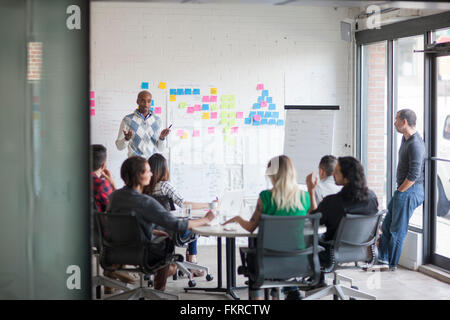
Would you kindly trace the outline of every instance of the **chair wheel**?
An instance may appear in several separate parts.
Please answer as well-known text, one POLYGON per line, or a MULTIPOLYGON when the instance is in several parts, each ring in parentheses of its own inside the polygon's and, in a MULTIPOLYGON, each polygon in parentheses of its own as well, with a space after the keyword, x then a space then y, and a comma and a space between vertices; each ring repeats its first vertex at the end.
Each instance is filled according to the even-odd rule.
POLYGON ((191 287, 195 287, 196 286, 196 282, 194 280, 190 280, 188 283, 188 286, 191 287))
POLYGON ((178 276, 182 277, 184 274, 181 270, 178 270, 178 276))
POLYGON ((212 281, 214 278, 212 275, 208 274, 206 276, 206 280, 208 281, 212 281))

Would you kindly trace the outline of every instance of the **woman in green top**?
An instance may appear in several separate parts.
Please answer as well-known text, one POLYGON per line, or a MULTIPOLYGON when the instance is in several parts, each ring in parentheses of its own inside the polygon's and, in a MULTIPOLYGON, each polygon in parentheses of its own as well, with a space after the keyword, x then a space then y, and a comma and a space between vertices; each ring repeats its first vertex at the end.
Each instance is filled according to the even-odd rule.
MULTIPOLYGON (((300 190, 297 181, 295 168, 290 158, 284 155, 273 158, 269 161, 266 174, 272 182, 273 188, 269 190, 265 190, 260 193, 255 211, 249 221, 245 220, 241 216, 236 216, 228 220, 224 224, 235 222, 240 224, 247 231, 252 232, 257 228, 261 214, 281 216, 290 216, 307 215, 310 205, 310 196, 308 192, 300 190)), ((300 295, 299 290, 295 287, 290 288, 284 291, 287 295, 287 299, 294 299, 300 295)), ((249 289, 251 299, 262 299, 262 290, 255 290, 249 289)))

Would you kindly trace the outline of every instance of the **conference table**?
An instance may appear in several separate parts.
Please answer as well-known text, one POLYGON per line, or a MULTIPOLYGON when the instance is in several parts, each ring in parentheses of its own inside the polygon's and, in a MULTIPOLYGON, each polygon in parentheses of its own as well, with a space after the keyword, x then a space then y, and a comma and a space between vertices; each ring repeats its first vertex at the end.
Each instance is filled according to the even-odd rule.
MULTIPOLYGON (((256 238, 258 234, 258 228, 252 233, 242 228, 239 224, 235 223, 225 225, 225 226, 213 221, 213 224, 194 228, 191 231, 202 236, 212 236, 217 237, 217 287, 209 288, 211 287, 200 287, 184 288, 185 292, 189 290, 200 290, 208 292, 219 292, 226 293, 234 299, 238 300, 240 299, 235 291, 239 289, 244 289, 248 287, 236 287, 236 237, 244 237, 249 238, 249 246, 252 238, 256 238), (226 286, 222 288, 222 237, 226 238, 226 286)), ((193 210, 190 217, 194 218, 204 216, 205 212, 204 210, 193 210)), ((326 232, 326 226, 319 226, 319 234, 326 232)), ((313 230, 306 225, 305 225, 305 234, 313 230)))

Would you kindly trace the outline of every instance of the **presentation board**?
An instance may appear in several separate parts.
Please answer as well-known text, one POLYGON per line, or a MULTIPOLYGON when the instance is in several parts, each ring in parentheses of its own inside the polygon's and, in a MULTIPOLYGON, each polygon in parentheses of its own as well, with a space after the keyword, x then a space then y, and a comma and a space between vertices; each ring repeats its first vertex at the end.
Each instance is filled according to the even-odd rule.
POLYGON ((313 171, 318 172, 318 164, 323 155, 333 154, 334 118, 334 110, 312 110, 288 109, 286 112, 286 118, 284 148, 284 154, 290 157, 294 163, 297 173, 297 179, 299 184, 305 184, 306 176, 313 171))

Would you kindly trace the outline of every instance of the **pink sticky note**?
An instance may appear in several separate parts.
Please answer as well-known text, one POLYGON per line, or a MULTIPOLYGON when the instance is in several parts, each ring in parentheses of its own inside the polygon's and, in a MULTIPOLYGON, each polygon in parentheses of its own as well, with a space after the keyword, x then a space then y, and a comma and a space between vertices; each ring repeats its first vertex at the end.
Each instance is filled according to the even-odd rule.
POLYGON ((217 119, 217 112, 211 112, 210 117, 212 119, 217 119))
POLYGON ((262 106, 260 107, 267 107, 267 101, 261 101, 260 105, 262 106))
POLYGON ((242 119, 243 117, 243 112, 236 112, 236 119, 242 119))
POLYGON ((193 133, 193 137, 199 137, 200 135, 200 130, 195 130, 194 128, 193 133))
POLYGON ((256 121, 261 121, 261 116, 260 115, 256 115, 252 118, 256 121))
POLYGON ((263 90, 264 89, 264 85, 262 84, 257 84, 257 90, 263 90))
POLYGON ((217 96, 210 96, 210 102, 217 102, 217 96))
POLYGON ((95 109, 91 109, 90 112, 90 116, 94 116, 95 114, 95 109))
POLYGON ((187 109, 187 113, 191 114, 194 113, 194 107, 188 107, 187 109))
POLYGON ((203 102, 209 102, 210 100, 209 96, 203 96, 202 101, 203 102))
POLYGON ((198 105, 194 105, 194 111, 201 111, 201 105, 197 104, 198 105))
POLYGON ((93 99, 95 98, 95 94, 94 91, 90 91, 90 98, 93 99))
POLYGON ((90 100, 90 106, 93 107, 95 106, 95 100, 90 100))
POLYGON ((215 130, 215 127, 208 127, 208 134, 214 134, 215 130))
POLYGON ((232 133, 236 133, 237 135, 238 131, 238 127, 232 127, 232 133))
POLYGON ((155 109, 155 114, 161 114, 162 110, 161 107, 155 107, 154 111, 155 109))
POLYGON ((177 136, 181 136, 180 137, 184 136, 184 130, 177 130, 177 136))

